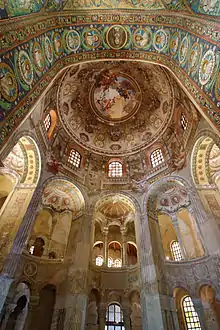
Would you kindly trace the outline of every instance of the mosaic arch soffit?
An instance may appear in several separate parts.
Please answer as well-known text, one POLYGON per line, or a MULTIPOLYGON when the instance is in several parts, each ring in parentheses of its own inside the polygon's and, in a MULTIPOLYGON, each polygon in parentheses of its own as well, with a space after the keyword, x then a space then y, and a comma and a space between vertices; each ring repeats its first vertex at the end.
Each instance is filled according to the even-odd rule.
POLYGON ((220 25, 215 22, 186 17, 147 15, 142 16, 128 13, 118 14, 117 19, 113 13, 107 15, 88 13, 84 15, 71 15, 59 16, 59 23, 56 17, 44 18, 40 17, 33 20, 25 20, 25 25, 20 28, 20 21, 0 22, 1 29, 3 37, 0 42, 0 90, 1 94, 0 105, 0 144, 4 144, 13 131, 27 115, 45 90, 60 71, 68 66, 82 62, 102 60, 138 60, 160 64, 170 69, 212 125, 218 129, 220 128, 220 112, 218 107, 220 100, 220 83, 218 41, 218 33, 220 25))
POLYGON ((3 19, 27 15, 32 15, 35 13, 61 12, 81 10, 120 10, 118 9, 127 10, 136 10, 138 11, 143 10, 154 11, 152 10, 175 11, 190 12, 198 15, 199 14, 213 16, 219 16, 220 12, 220 5, 218 0, 200 0, 196 1, 192 0, 124 0, 93 0, 89 1, 83 0, 9 0, 0 2, 0 18, 3 19))

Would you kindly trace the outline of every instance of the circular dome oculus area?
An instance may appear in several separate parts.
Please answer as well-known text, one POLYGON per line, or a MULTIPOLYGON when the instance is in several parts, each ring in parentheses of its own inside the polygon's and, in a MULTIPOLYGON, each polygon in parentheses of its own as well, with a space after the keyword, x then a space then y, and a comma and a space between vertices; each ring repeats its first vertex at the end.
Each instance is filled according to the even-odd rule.
POLYGON ((59 83, 57 107, 60 120, 65 131, 73 141, 82 147, 90 151, 101 155, 112 156, 123 156, 133 154, 152 145, 164 132, 172 119, 174 103, 173 79, 165 68, 148 63, 131 61, 100 61, 98 62, 81 64, 70 67, 65 73, 59 83))
POLYGON ((121 122, 126 120, 136 113, 139 108, 141 104, 141 96, 142 96, 140 88, 137 82, 130 76, 120 72, 107 70, 102 70, 96 77, 95 82, 90 90, 90 96, 89 98, 91 106, 96 115, 101 121, 108 122, 121 122))

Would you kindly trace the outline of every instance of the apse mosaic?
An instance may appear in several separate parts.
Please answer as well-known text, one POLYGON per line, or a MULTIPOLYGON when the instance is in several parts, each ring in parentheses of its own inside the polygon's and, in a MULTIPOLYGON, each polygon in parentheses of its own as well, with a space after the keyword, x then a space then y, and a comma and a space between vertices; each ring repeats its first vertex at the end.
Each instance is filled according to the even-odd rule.
POLYGON ((102 70, 104 71, 97 75, 96 80, 90 92, 90 100, 92 107, 97 114, 102 118, 106 120, 115 121, 120 121, 125 120, 132 115, 137 111, 141 103, 141 92, 137 82, 133 81, 135 80, 129 76, 122 73, 106 70, 102 70))
MULTIPOLYGON (((30 104, 34 104, 44 89, 55 75, 64 67, 81 61, 112 58, 131 59, 139 59, 163 64, 171 69, 189 91, 196 101, 205 111, 216 126, 220 124, 219 114, 215 106, 219 100, 219 55, 214 41, 210 42, 177 28, 171 28, 163 23, 163 28, 146 24, 138 25, 133 24, 127 25, 92 24, 76 25, 49 30, 33 38, 28 42, 20 43, 18 48, 14 37, 8 41, 11 46, 10 52, 2 53, 7 39, 2 39, 3 44, 0 66, 0 90, 1 94, 0 105, 1 109, 0 116, 0 121, 5 123, 1 126, 0 137, 1 144, 13 128, 18 125, 30 109, 30 104), (28 101, 19 106, 31 89, 33 92, 28 101)), ((124 99, 116 89, 115 100, 120 100, 127 104, 122 117, 126 117, 125 112, 130 108, 132 94, 130 89, 128 98, 124 99)), ((95 109, 102 112, 100 104, 95 109)), ((195 26, 190 25, 191 30, 195 26)), ((111 108, 114 107, 111 100, 111 108)), ((30 29, 26 32, 30 33, 30 29)))

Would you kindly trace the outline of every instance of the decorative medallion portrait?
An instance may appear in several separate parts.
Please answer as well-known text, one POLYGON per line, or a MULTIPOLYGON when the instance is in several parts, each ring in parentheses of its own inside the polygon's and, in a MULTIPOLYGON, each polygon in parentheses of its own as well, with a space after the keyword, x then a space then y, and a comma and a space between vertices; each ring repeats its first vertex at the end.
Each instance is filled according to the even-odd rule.
POLYGON ((29 262, 25 264, 24 267, 24 274, 29 277, 32 277, 36 275, 37 273, 37 265, 33 262, 29 262))
POLYGON ((180 46, 179 53, 179 61, 181 64, 184 63, 187 57, 189 46, 189 40, 187 36, 185 36, 182 41, 180 46))
POLYGON ((215 53, 211 49, 206 52, 201 61, 199 72, 199 80, 202 85, 203 85, 207 84, 211 77, 214 69, 215 63, 215 53))
POLYGON ((154 36, 154 40, 153 42, 154 46, 157 51, 162 51, 166 48, 168 40, 168 37, 166 31, 165 31, 161 29, 162 30, 158 30, 155 34, 154 36))
POLYGON ((34 62, 38 70, 43 71, 44 67, 44 58, 43 56, 41 47, 39 43, 38 42, 34 42, 33 49, 33 54, 34 62))
POLYGON ((101 36, 98 30, 93 28, 94 29, 85 30, 83 36, 83 40, 86 47, 92 49, 96 48, 100 45, 101 41, 101 36))
POLYGON ((198 42, 197 42, 193 44, 190 50, 189 59, 188 63, 189 69, 191 72, 196 70, 197 69, 200 57, 201 50, 200 46, 198 42))
POLYGON ((177 32, 175 32, 172 36, 170 42, 170 51, 173 56, 176 55, 177 52, 180 39, 180 34, 177 32))
POLYGON ((141 28, 135 31, 133 37, 133 41, 136 47, 139 48, 147 48, 147 46, 149 46, 151 42, 151 39, 152 35, 150 30, 141 28))
POLYGON ((53 49, 52 44, 48 36, 45 36, 44 40, 43 41, 44 50, 46 58, 50 64, 51 62, 52 64, 53 58, 53 49))
POLYGON ((31 85, 33 81, 33 69, 31 61, 28 54, 24 51, 22 49, 19 53, 18 58, 18 63, 19 71, 21 78, 27 85, 31 85))
POLYGON ((78 32, 74 30, 70 30, 66 35, 65 39, 66 43, 66 45, 67 49, 74 52, 77 51, 80 46, 80 36, 78 32))
POLYGON ((96 78, 96 82, 92 87, 90 93, 90 100, 92 107, 98 116, 108 121, 124 121, 138 110, 141 102, 141 94, 140 89, 136 81, 128 75, 123 73, 106 70, 103 70, 96 78))
POLYGON ((17 91, 18 89, 16 79, 14 74, 12 70, 8 65, 4 63, 0 63, 0 94, 5 100, 9 102, 13 102, 16 100, 17 96, 17 91))
POLYGON ((57 56, 60 56, 63 51, 62 41, 62 37, 61 36, 58 32, 55 32, 53 36, 53 40, 55 53, 57 56))
POLYGON ((106 39, 108 44, 110 48, 114 49, 118 49, 117 50, 122 48, 126 45, 128 37, 128 34, 126 30, 123 26, 119 25, 114 25, 109 28, 106 34, 106 39))

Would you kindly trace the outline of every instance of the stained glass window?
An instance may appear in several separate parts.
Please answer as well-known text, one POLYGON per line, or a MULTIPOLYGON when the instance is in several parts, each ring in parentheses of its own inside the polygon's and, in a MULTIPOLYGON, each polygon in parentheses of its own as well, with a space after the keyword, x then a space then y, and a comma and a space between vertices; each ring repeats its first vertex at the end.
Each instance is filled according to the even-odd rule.
POLYGON ((110 304, 108 307, 106 318, 106 323, 105 330, 125 330, 125 329, 123 321, 123 314, 120 305, 116 304, 110 304))
POLYGON ((81 156, 79 152, 75 150, 72 149, 69 155, 68 162, 74 166, 78 168, 80 167, 81 156))
POLYGON ((44 125, 47 132, 49 131, 51 124, 51 117, 49 113, 48 113, 44 119, 44 125))
POLYGON ((123 167, 121 162, 117 161, 112 161, 109 165, 108 172, 108 176, 111 177, 122 177, 123 175, 123 167))
POLYGON ((173 256, 173 260, 178 261, 182 260, 183 258, 182 252, 180 246, 179 242, 175 241, 174 240, 171 244, 171 251, 173 256))
POLYGON ((150 158, 152 166, 153 167, 155 167, 164 162, 164 158, 163 155, 162 150, 158 148, 158 149, 155 150, 151 153, 150 158))
POLYGON ((184 114, 182 113, 181 115, 180 122, 183 129, 184 130, 186 130, 188 125, 188 123, 184 114))
POLYGON ((98 266, 102 266, 103 262, 103 257, 102 256, 98 256, 96 259, 96 265, 98 266))
POLYGON ((195 310, 192 300, 190 296, 185 296, 182 303, 185 319, 187 327, 187 330, 189 329, 192 330, 201 330, 201 327, 198 315, 196 311, 195 310))

